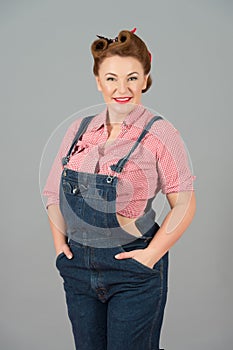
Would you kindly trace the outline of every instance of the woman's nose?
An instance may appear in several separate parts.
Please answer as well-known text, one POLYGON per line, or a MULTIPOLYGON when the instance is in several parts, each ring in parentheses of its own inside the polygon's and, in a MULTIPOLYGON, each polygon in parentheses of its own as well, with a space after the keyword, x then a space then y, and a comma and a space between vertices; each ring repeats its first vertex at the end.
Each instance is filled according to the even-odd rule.
POLYGON ((118 92, 121 94, 125 94, 123 93, 127 92, 127 82, 123 81, 125 80, 122 80, 118 81, 118 88, 117 86, 118 92))

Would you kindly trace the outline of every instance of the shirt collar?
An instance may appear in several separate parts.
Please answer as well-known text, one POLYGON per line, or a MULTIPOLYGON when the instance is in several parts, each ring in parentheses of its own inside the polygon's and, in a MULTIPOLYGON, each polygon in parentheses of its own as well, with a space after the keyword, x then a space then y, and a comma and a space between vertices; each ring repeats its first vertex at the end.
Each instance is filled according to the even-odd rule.
MULTIPOLYGON (((124 125, 131 125, 135 124, 145 112, 146 111, 145 107, 141 104, 139 104, 127 115, 123 122, 124 125)), ((107 108, 107 106, 102 112, 98 114, 92 119, 89 130, 97 130, 101 128, 102 126, 106 126, 107 108)))

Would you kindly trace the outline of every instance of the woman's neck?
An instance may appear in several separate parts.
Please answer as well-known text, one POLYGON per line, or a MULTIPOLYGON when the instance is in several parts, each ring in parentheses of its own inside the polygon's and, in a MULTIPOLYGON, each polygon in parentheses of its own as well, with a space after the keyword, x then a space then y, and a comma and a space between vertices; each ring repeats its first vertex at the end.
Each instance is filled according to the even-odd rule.
POLYGON ((111 104, 108 105, 107 112, 107 118, 106 122, 112 124, 121 124, 127 117, 136 107, 136 105, 132 103, 130 103, 124 106, 111 106, 111 104))
POLYGON ((107 111, 106 122, 106 124, 120 124, 124 121, 128 114, 129 113, 120 114, 114 113, 110 113, 112 112, 107 111))

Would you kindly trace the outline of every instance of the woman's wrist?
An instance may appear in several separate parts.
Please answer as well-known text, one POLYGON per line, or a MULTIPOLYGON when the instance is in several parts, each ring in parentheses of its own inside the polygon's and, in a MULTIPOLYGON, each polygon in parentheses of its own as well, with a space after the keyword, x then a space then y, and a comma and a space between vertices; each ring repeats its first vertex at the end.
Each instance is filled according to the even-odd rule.
POLYGON ((67 243, 63 243, 65 244, 58 246, 60 245, 55 246, 56 253, 56 257, 57 256, 62 253, 64 253, 68 259, 70 259, 74 256, 73 255, 68 244, 67 243))
POLYGON ((156 264, 160 258, 160 255, 159 257, 158 253, 154 247, 147 246, 144 250, 147 252, 147 255, 151 262, 154 262, 152 263, 156 264))
POLYGON ((63 252, 64 252, 65 248, 68 247, 67 243, 62 243, 64 244, 57 244, 55 245, 54 243, 56 255, 58 255, 63 252))

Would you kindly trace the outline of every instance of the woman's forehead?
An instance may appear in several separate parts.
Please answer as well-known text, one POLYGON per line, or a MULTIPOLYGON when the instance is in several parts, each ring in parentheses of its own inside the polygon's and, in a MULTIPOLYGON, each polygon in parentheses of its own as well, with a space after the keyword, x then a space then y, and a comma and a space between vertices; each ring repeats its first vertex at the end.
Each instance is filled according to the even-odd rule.
POLYGON ((100 70, 106 74, 106 70, 107 71, 117 74, 116 72, 127 74, 134 72, 136 72, 140 73, 143 69, 141 62, 137 59, 133 57, 129 56, 123 57, 116 55, 112 56, 111 56, 104 59, 100 66, 100 70))

